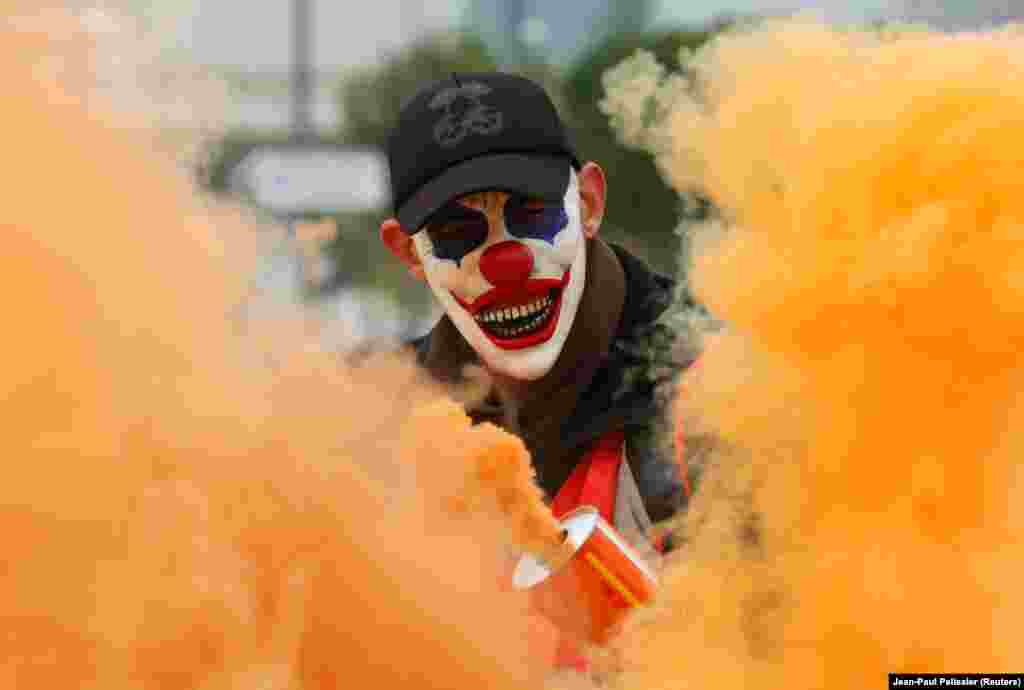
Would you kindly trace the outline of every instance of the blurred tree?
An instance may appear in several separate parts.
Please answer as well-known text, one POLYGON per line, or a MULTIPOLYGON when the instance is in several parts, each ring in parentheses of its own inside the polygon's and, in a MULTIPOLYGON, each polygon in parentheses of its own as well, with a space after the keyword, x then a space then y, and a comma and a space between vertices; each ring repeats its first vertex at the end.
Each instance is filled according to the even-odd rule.
POLYGON ((455 32, 435 34, 425 37, 379 65, 356 72, 342 85, 339 95, 344 116, 340 138, 347 143, 383 147, 402 105, 420 88, 430 82, 444 78, 454 72, 495 70, 496 62, 480 39, 468 33, 455 32))
POLYGON ((606 71, 641 49, 650 51, 667 67, 678 69, 680 49, 697 49, 723 27, 717 24, 708 28, 629 33, 614 35, 584 56, 570 69, 565 82, 566 116, 573 131, 573 137, 582 157, 599 162, 608 177, 608 205, 602 234, 641 255, 660 271, 674 273, 680 245, 676 232, 682 208, 678 196, 660 176, 649 153, 626 148, 615 136, 607 116, 597 106, 604 95, 601 78, 606 71))
MULTIPOLYGON (((609 177, 609 205, 602 233, 644 257, 661 272, 675 273, 680 245, 675 232, 682 208, 678 196, 661 178, 649 153, 629 149, 617 140, 607 117, 597 106, 603 96, 601 74, 642 48, 652 51, 666 66, 677 67, 680 48, 697 49, 721 27, 716 25, 706 29, 618 33, 607 39, 571 66, 567 74, 535 58, 514 70, 543 84, 564 117, 582 157, 600 162, 609 177)), ((426 83, 447 77, 451 72, 498 69, 496 62, 480 39, 464 32, 429 36, 377 66, 351 76, 338 93, 346 115, 339 139, 352 145, 383 147, 402 104, 426 83)), ((328 248, 339 267, 352 264, 352 255, 376 249, 372 246, 355 252, 356 220, 348 218, 336 241, 328 248)), ((414 295, 408 280, 396 280, 392 288, 399 290, 405 300, 414 295)), ((373 263, 383 269, 391 265, 375 256, 373 263)), ((376 236, 376 223, 365 231, 376 236)))
MULTIPOLYGON (((586 53, 565 72, 531 55, 530 62, 514 70, 543 84, 564 117, 582 157, 600 162, 609 177, 609 203, 603 235, 630 248, 664 273, 675 272, 680 243, 674 232, 680 219, 680 199, 660 177, 648 153, 629 149, 617 140, 606 115, 597 106, 603 95, 601 74, 642 48, 652 51, 666 66, 677 67, 680 48, 699 48, 720 26, 705 29, 617 33, 586 53)), ((497 69, 497 63, 479 38, 463 31, 429 35, 377 65, 357 71, 344 80, 337 93, 344 115, 342 129, 327 136, 347 145, 383 148, 402 104, 426 83, 447 77, 452 71, 484 71, 497 69)), ((338 234, 324 249, 339 274, 312 297, 324 296, 347 284, 373 286, 391 293, 411 310, 420 311, 429 306, 430 292, 407 275, 376 238, 380 220, 391 211, 385 207, 378 212, 337 217, 338 234)), ((207 189, 226 192, 232 168, 255 146, 287 140, 287 132, 234 132, 213 146, 199 175, 207 189)))

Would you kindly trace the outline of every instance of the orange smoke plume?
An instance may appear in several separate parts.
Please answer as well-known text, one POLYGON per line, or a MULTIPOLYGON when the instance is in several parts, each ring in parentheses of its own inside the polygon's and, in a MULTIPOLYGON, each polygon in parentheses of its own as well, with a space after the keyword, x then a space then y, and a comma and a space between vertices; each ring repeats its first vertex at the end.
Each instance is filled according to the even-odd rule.
POLYGON ((492 523, 505 526, 505 544, 543 556, 555 558, 562 543, 560 526, 545 503, 542 491, 536 483, 528 452, 520 439, 488 423, 473 426, 461 405, 449 400, 440 400, 417 408, 405 430, 402 464, 409 467, 417 467, 424 495, 435 496, 441 501, 449 515, 468 519, 490 516, 492 523), (429 429, 448 428, 459 442, 454 444, 429 429))
POLYGON ((698 298, 728 325, 687 378, 680 404, 688 430, 713 435, 717 443, 687 523, 685 555, 668 567, 662 601, 625 641, 624 688, 747 687, 879 688, 889 672, 1011 672, 1020 661, 1015 627, 1024 609, 1020 587, 1024 517, 1012 497, 1024 453, 1021 395, 1024 376, 1024 141, 1009 124, 1024 121, 1024 40, 1011 32, 953 37, 919 31, 884 36, 796 22, 728 34, 694 59, 692 80, 666 99, 659 162, 680 190, 702 192, 714 201, 722 216, 696 232, 691 279, 698 298))

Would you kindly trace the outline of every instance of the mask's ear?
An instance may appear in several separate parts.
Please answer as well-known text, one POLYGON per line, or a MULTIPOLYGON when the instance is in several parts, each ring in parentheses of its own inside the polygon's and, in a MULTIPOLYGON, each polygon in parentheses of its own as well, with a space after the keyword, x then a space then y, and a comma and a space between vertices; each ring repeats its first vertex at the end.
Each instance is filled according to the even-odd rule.
POLYGON ((593 162, 587 162, 577 174, 577 178, 581 202, 580 206, 581 218, 584 235, 589 239, 596 236, 602 223, 606 200, 606 180, 604 172, 598 164, 593 162))
POLYGON ((380 229, 380 235, 381 239, 391 252, 404 264, 412 275, 421 280, 425 279, 424 270, 416 249, 412 236, 405 233, 396 218, 390 218, 382 222, 380 229))

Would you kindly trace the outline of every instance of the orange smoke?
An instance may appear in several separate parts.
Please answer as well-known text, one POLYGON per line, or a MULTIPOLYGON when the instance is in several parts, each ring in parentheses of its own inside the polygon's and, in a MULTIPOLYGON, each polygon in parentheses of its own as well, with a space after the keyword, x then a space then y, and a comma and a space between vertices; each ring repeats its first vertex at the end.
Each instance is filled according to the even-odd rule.
MULTIPOLYGON (((537 661, 529 655, 525 602, 498 587, 506 564, 488 535, 502 523, 445 520, 437 503, 406 481, 395 444, 404 415, 436 398, 406 363, 376 363, 350 372, 294 343, 269 361, 237 337, 228 315, 239 293, 230 248, 249 231, 234 214, 207 215, 170 163, 145 154, 145 143, 26 72, 46 36, 5 33, 0 61, 10 95, 3 132, 4 244, 0 266, 7 324, 0 360, 2 449, 6 464, 0 492, 4 568, 0 572, 0 687, 154 688, 521 687, 536 683, 537 661)), ((478 454, 505 440, 454 421, 419 430, 421 441, 445 448, 473 447, 478 454)))
POLYGON ((506 538, 497 533, 494 540, 540 555, 555 556, 562 543, 559 524, 546 504, 541 490, 535 482, 529 454, 521 440, 488 423, 473 426, 461 405, 449 400, 441 400, 415 409, 406 430, 403 446, 403 466, 418 467, 423 494, 439 498, 448 514, 456 517, 477 519, 491 515, 493 523, 505 526, 506 538), (430 429, 448 428, 460 442, 454 444, 430 429))
MULTIPOLYGON (((115 125, 24 73, 43 37, 8 34, 0 47, 8 93, 4 136, 5 246, 0 261, 8 323, 0 367, 5 473, 0 492, 5 569, 0 573, 0 686, 114 688, 526 687, 539 685, 546 657, 531 654, 535 630, 522 597, 501 589, 508 544, 542 543, 552 535, 518 442, 490 427, 474 428, 405 362, 373 362, 353 370, 289 343, 269 361, 238 338, 227 315, 239 292, 229 251, 247 230, 234 215, 198 209, 192 189, 115 125)), ((666 564, 660 602, 634 620, 621 641, 618 687, 876 687, 889 671, 1012 671, 1016 656, 1022 515, 1010 499, 1023 450, 1020 352, 1024 343, 1023 142, 1008 125, 1024 120, 1024 51, 1019 38, 913 36, 882 42, 863 34, 798 25, 727 37, 699 61, 701 102, 677 100, 663 162, 681 188, 700 187, 725 211, 724 227, 701 232, 692 279, 700 298, 731 325, 686 379, 687 435, 712 434, 718 441, 687 518, 685 547, 666 564)))
POLYGON ((687 553, 668 568, 661 606, 637 624, 624 645, 630 669, 620 679, 621 688, 788 687, 866 688, 884 686, 888 672, 1011 672, 1019 662, 1016 622, 1024 611, 1020 590, 1023 516, 1012 497, 1020 478, 1024 333, 1024 145, 1013 124, 1024 121, 1024 40, 1009 33, 951 37, 921 32, 885 37, 798 23, 727 35, 694 60, 696 87, 677 95, 667 119, 660 162, 680 189, 705 192, 722 211, 722 219, 698 231, 691 276, 698 298, 729 325, 687 380, 681 404, 691 429, 715 435, 718 443, 687 524, 687 553))

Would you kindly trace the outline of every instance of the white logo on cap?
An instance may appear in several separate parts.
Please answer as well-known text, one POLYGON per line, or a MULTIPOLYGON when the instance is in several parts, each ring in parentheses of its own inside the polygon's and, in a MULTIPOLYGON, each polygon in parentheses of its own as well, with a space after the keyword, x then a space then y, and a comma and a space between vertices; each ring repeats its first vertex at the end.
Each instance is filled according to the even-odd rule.
POLYGON ((479 82, 468 82, 455 87, 446 88, 435 95, 428 106, 433 110, 444 109, 444 114, 434 127, 434 139, 440 146, 448 148, 459 144, 468 134, 493 135, 502 131, 503 122, 502 113, 490 106, 483 103, 481 97, 492 91, 491 87, 479 82))

